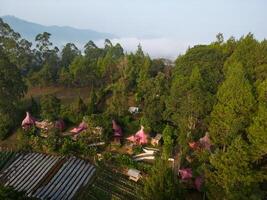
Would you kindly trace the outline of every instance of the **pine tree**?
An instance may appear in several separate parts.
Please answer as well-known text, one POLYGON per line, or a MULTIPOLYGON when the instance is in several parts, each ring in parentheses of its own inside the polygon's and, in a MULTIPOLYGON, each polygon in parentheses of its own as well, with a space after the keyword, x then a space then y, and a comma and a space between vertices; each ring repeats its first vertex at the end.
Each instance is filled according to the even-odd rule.
POLYGON ((162 154, 163 158, 168 159, 170 156, 172 151, 173 145, 173 131, 172 127, 171 127, 168 125, 167 124, 163 131, 163 142, 164 140, 163 150, 162 154))
POLYGON ((263 81, 258 87, 258 109, 255 116, 253 118, 253 122, 249 128, 248 131, 248 138, 251 143, 252 148, 251 153, 255 156, 254 160, 262 159, 267 153, 267 142, 266 144, 267 138, 267 80, 263 81))
POLYGON ((150 200, 166 200, 166 199, 170 200, 177 199, 178 195, 178 187, 171 168, 168 166, 168 162, 165 160, 157 160, 151 171, 151 172, 150 176, 146 179, 144 183, 143 194, 143 199, 150 200))
POLYGON ((166 116, 171 118, 171 120, 179 129, 179 135, 178 140, 180 147, 181 153, 185 155, 188 149, 188 143, 193 138, 196 133, 200 133, 204 131, 205 124, 204 120, 207 116, 211 110, 212 99, 210 93, 203 88, 203 80, 198 68, 198 66, 192 70, 190 77, 178 75, 175 76, 172 85, 169 98, 167 101, 167 105, 166 116))
POLYGON ((232 142, 225 152, 220 149, 210 156, 210 162, 212 167, 209 167, 205 175, 208 188, 208 195, 209 199, 227 199, 231 200, 240 199, 261 199, 262 195, 259 190, 258 184, 257 182, 261 179, 255 171, 254 171, 250 162, 249 145, 240 137, 242 136, 237 136, 232 142))
POLYGON ((255 103, 254 97, 252 93, 252 88, 248 80, 247 80, 241 64, 236 63, 230 67, 226 75, 226 79, 223 83, 219 88, 217 94, 217 104, 215 105, 211 114, 211 120, 209 128, 210 134, 213 144, 214 144, 220 147, 225 147, 230 144, 235 137, 244 133, 247 126, 248 126, 250 118, 250 113, 252 110, 255 103))

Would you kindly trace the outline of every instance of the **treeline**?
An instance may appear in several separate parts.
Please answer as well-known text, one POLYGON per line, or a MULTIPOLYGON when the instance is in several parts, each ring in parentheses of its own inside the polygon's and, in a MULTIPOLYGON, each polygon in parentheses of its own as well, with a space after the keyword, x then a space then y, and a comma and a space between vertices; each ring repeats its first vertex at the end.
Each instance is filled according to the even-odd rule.
MULTIPOLYGON (((7 109, 15 105, 23 95, 25 89, 22 78, 27 81, 28 85, 39 86, 44 86, 61 84, 67 87, 88 86, 92 88, 88 106, 90 111, 87 115, 94 114, 103 115, 118 119, 126 128, 139 121, 144 125, 147 132, 162 132, 164 141, 163 150, 163 156, 167 158, 175 152, 179 152, 182 167, 188 167, 192 168, 194 176, 202 176, 205 181, 201 191, 211 199, 262 199, 266 190, 264 183, 266 184, 267 122, 267 40, 257 41, 251 33, 238 39, 232 37, 225 41, 222 34, 218 34, 216 41, 208 45, 198 45, 188 49, 185 54, 178 57, 173 66, 160 59, 152 59, 143 53, 140 45, 135 53, 125 54, 122 48, 119 44, 114 45, 106 39, 104 48, 99 48, 91 41, 86 44, 82 54, 73 44, 67 44, 60 53, 49 41, 50 33, 39 34, 36 38, 36 49, 32 50, 30 43, 23 39, 1 20, 1 49, 0 65, 1 77, 0 98, 0 109, 1 117, 12 118, 7 109), (211 150, 197 149, 191 149, 187 143, 197 141, 208 132, 212 145, 211 150), (127 111, 131 100, 143 110, 138 118, 132 118, 127 111), (10 81, 14 81, 15 89, 8 87, 10 81)), ((167 198, 163 188, 159 191, 160 178, 153 177, 146 187, 146 197, 152 199, 167 198)), ((168 199, 175 199, 174 193, 170 192, 168 199)), ((4 124, 9 120, 4 120, 0 124, 4 124)))

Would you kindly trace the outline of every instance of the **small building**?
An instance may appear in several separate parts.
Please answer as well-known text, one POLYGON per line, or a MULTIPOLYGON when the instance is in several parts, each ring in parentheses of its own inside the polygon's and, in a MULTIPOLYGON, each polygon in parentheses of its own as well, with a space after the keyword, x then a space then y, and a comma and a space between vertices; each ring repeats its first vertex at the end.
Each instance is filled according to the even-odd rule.
POLYGON ((128 111, 132 114, 136 114, 139 113, 139 107, 129 107, 128 111))
POLYGON ((129 180, 132 180, 136 182, 142 177, 141 174, 141 172, 139 170, 135 169, 129 169, 127 173, 128 177, 129 175, 129 180))
POLYGON ((157 134, 156 136, 151 139, 151 144, 154 146, 160 145, 159 144, 162 139, 162 134, 157 134))

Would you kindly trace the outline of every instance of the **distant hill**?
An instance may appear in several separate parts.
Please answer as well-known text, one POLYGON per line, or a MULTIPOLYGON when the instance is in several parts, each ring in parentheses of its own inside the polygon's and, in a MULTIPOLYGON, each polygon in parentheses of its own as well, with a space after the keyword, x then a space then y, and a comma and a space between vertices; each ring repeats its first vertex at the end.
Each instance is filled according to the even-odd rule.
POLYGON ((46 26, 39 24, 30 22, 20 19, 16 17, 7 15, 8 16, 2 16, 1 18, 12 27, 13 30, 20 33, 22 37, 32 42, 34 42, 35 36, 40 33, 45 32, 45 31, 51 33, 51 40, 53 44, 59 47, 63 45, 68 42, 72 42, 76 44, 78 47, 82 47, 85 44, 90 40, 99 40, 108 38, 110 39, 115 38, 115 35, 108 33, 103 33, 88 29, 79 29, 67 26, 46 26))

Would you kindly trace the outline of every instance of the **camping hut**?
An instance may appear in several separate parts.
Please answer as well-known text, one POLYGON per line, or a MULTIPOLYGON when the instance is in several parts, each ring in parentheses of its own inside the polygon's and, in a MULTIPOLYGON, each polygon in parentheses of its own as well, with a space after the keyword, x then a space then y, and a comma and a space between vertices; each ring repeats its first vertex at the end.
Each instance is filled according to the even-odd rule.
POLYGON ((206 133, 204 137, 200 138, 199 142, 202 148, 207 149, 205 150, 210 150, 211 145, 211 141, 210 141, 208 133, 206 133))
POLYGON ((141 172, 139 170, 135 169, 129 169, 127 173, 127 175, 128 175, 130 180, 132 180, 136 182, 141 178, 141 172))
POLYGON ((121 139, 123 135, 121 127, 117 124, 115 120, 112 120, 112 127, 114 135, 113 134, 114 138, 114 142, 116 143, 120 143, 121 141, 121 139))
POLYGON ((180 175, 182 180, 187 180, 192 178, 192 172, 191 168, 183 168, 185 169, 180 169, 179 172, 180 175))
POLYGON ((26 116, 22 122, 22 124, 21 124, 23 129, 26 129, 30 127, 35 125, 35 121, 36 121, 30 114, 29 112, 26 112, 26 116))
POLYGON ((160 145, 159 144, 162 138, 162 134, 158 134, 153 138, 151 140, 151 144, 154 146, 160 145))
POLYGON ((80 123, 78 127, 73 128, 70 132, 74 134, 77 134, 87 129, 87 124, 85 122, 81 122, 83 123, 80 123))

